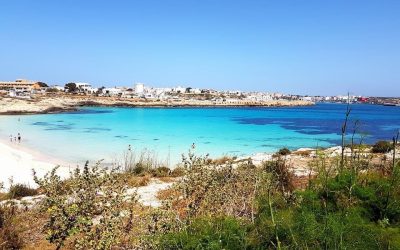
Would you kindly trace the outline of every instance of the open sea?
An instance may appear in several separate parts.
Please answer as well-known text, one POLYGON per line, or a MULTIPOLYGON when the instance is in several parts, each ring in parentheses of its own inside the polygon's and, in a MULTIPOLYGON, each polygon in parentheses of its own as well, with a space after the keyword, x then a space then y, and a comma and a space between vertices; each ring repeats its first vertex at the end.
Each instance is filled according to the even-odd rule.
MULTIPOLYGON (((21 133, 23 145, 49 156, 65 160, 71 163, 82 163, 87 160, 94 161, 102 159, 107 163, 120 159, 130 144, 134 152, 141 152, 146 150, 162 161, 172 165, 180 161, 182 153, 187 153, 194 142, 196 153, 201 154, 209 153, 211 157, 248 155, 259 152, 273 152, 283 147, 294 149, 302 147, 331 146, 340 144, 340 133, 346 110, 346 104, 318 104, 314 106, 300 107, 273 107, 258 108, 254 107, 228 108, 128 108, 86 107, 77 112, 56 114, 9 116, 0 116, 0 135, 2 140, 9 140, 9 136, 21 133)), ((348 127, 349 134, 356 128, 358 138, 362 137, 366 143, 372 143, 377 140, 390 140, 400 128, 400 107, 396 107, 362 104, 353 104, 348 127)))

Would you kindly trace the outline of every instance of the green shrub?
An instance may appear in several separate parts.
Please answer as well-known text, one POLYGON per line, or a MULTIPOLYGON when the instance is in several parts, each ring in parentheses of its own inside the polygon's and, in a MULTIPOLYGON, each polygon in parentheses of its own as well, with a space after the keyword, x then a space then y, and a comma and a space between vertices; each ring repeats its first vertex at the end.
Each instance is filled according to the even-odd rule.
POLYGON ((393 146, 391 142, 387 141, 378 141, 373 145, 372 150, 373 153, 386 153, 393 149, 393 146))
POLYGON ((281 159, 277 159, 279 160, 268 161, 264 162, 262 167, 267 173, 271 174, 271 178, 274 183, 275 181, 276 187, 277 191, 278 190, 286 196, 291 194, 291 193, 294 189, 293 183, 293 179, 294 177, 292 172, 290 172, 288 167, 285 161, 281 159))
POLYGON ((161 236, 158 243, 158 247, 161 249, 236 249, 246 249, 246 226, 236 219, 232 217, 203 217, 193 220, 192 222, 188 227, 181 231, 175 233, 171 233, 161 236))
POLYGON ((46 196, 42 204, 42 208, 48 215, 48 219, 44 227, 49 242, 54 244, 59 248, 64 246, 66 240, 71 239, 73 240, 72 244, 74 249, 110 249, 113 245, 117 243, 119 238, 122 233, 124 225, 121 214, 126 211, 124 206, 132 205, 125 193, 127 188, 125 179, 121 179, 121 176, 113 170, 103 169, 97 165, 92 167, 86 165, 82 170, 78 168, 72 173, 67 186, 56 173, 56 168, 42 178, 38 178, 35 174, 35 181, 43 191, 46 196))
POLYGON ((174 187, 175 191, 182 194, 182 199, 178 198, 174 203, 184 203, 184 214, 189 217, 193 216, 208 215, 218 215, 222 214, 230 216, 246 217, 249 218, 254 214, 255 210, 253 204, 256 193, 263 187, 266 180, 266 176, 264 176, 260 168, 256 168, 247 162, 235 167, 230 163, 222 165, 214 164, 207 156, 203 157, 198 157, 189 152, 187 158, 185 155, 183 161, 186 174, 179 184, 174 187))
POLYGON ((137 163, 133 169, 134 170, 132 170, 135 175, 139 175, 143 174, 147 171, 147 167, 146 169, 145 166, 139 163, 137 163))
POLYGON ((152 173, 154 177, 163 177, 170 176, 171 170, 167 167, 158 167, 156 168, 151 170, 152 173))
POLYGON ((185 173, 185 169, 181 167, 177 167, 173 169, 171 173, 171 177, 180 177, 184 175, 185 173))
POLYGON ((277 154, 283 156, 288 155, 292 152, 287 148, 286 147, 281 149, 277 152, 277 154))
POLYGON ((16 184, 10 186, 7 196, 8 199, 17 199, 28 196, 33 196, 38 194, 38 191, 23 184, 16 184))

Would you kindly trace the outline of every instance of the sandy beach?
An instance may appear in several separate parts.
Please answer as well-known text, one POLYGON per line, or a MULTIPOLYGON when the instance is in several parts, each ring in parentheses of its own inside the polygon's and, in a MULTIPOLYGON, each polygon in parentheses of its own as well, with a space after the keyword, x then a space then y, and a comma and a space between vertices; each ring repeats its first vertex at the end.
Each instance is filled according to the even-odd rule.
POLYGON ((17 142, 10 142, 0 141, 0 181, 5 185, 3 186, 8 187, 10 183, 10 179, 11 177, 14 183, 19 183, 26 184, 32 187, 35 186, 32 169, 33 169, 37 172, 38 176, 42 176, 51 170, 56 166, 60 165, 57 173, 63 177, 68 176, 71 165, 61 160, 53 159, 33 150, 27 148, 17 142))

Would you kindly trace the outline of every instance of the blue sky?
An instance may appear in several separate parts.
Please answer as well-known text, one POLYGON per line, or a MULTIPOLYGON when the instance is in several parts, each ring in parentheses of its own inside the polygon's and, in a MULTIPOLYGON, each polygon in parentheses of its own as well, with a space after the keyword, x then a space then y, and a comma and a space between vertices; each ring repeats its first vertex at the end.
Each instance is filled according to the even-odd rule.
POLYGON ((276 1, 195 0, 91 1, 0 0, 0 80, 12 80, 18 78, 41 80, 51 84, 63 84, 69 81, 83 81, 106 86, 131 85, 135 82, 142 82, 155 86, 170 86, 181 85, 204 88, 254 90, 319 95, 329 95, 350 93, 366 95, 400 96, 400 1, 369 0, 357 1, 314 1, 310 0, 276 1))

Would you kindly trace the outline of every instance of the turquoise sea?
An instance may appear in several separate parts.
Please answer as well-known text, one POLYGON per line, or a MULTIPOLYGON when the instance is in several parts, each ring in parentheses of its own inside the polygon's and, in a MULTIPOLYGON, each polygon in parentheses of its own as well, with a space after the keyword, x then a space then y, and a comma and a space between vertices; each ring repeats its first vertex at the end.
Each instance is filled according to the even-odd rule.
MULTIPOLYGON (((24 145, 48 155, 73 163, 82 163, 87 160, 94 161, 102 159, 107 163, 122 157, 122 153, 127 150, 129 144, 137 153, 146 149, 160 160, 173 164, 180 161, 182 153, 186 153, 194 142, 196 153, 201 154, 209 153, 213 158, 225 155, 240 156, 261 152, 273 152, 283 147, 294 149, 302 147, 330 146, 340 144, 340 131, 346 108, 345 104, 318 104, 308 107, 266 108, 245 107, 241 108, 127 108, 85 107, 76 112, 57 114, 13 116, 0 116, 0 135, 3 140, 8 140, 9 136, 21 133, 24 145)), ((358 120, 357 130, 368 143, 383 139, 390 140, 400 127, 400 107, 392 107, 362 104, 354 104, 350 115, 349 132, 353 131, 355 122, 358 120)))

